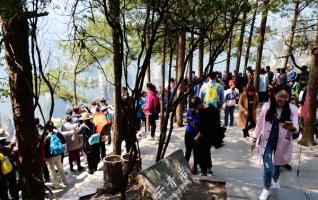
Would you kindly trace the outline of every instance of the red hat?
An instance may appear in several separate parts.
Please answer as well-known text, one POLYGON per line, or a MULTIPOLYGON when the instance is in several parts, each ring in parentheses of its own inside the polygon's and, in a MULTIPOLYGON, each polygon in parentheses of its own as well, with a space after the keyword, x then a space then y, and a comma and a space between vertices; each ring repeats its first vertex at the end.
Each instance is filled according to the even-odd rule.
POLYGON ((230 80, 229 83, 229 85, 234 84, 235 86, 235 81, 234 80, 230 80))

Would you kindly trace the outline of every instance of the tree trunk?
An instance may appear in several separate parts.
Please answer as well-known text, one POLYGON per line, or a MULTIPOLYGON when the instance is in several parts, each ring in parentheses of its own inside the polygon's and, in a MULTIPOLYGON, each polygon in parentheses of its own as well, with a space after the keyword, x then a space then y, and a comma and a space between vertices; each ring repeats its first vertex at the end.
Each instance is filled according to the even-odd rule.
POLYGON ((259 38, 257 51, 256 62, 255 77, 254 85, 256 89, 257 92, 259 88, 259 78, 261 66, 262 60, 262 56, 264 41, 265 40, 266 26, 268 12, 268 8, 269 0, 264 0, 264 6, 263 4, 264 9, 262 15, 260 27, 259 38))
MULTIPOLYGON (((149 62, 148 66, 147 64, 146 78, 147 82, 151 82, 151 69, 150 71, 151 66, 150 65, 151 63, 149 62)), ((147 26, 146 31, 146 44, 147 48, 149 46, 150 36, 150 26, 147 26)), ((146 6, 146 13, 148 13, 150 8, 150 3, 151 2, 147 1, 146 6)))
POLYGON ((111 16, 114 21, 114 25, 112 28, 113 51, 114 74, 115 91, 114 108, 115 112, 114 115, 113 132, 114 130, 113 145, 113 150, 116 155, 121 155, 121 146, 123 134, 122 119, 122 107, 121 90, 122 68, 122 60, 123 58, 122 45, 120 37, 120 28, 121 30, 119 18, 120 16, 120 0, 109 0, 109 12, 111 16))
MULTIPOLYGON (((203 75, 203 69, 204 53, 204 38, 202 37, 199 44, 199 48, 198 63, 198 78, 201 78, 203 75)), ((198 90, 200 90, 202 84, 200 82, 198 90)))
POLYGON ((176 55, 176 59, 175 62, 176 60, 175 73, 175 79, 177 83, 178 80, 178 76, 179 78, 178 74, 178 70, 179 56, 179 42, 177 42, 176 45, 176 53, 175 51, 176 55))
POLYGON ((147 82, 151 82, 151 77, 150 64, 147 66, 147 74, 146 72, 147 78, 147 82))
POLYGON ((300 13, 299 7, 300 3, 301 2, 297 0, 295 3, 295 7, 293 19, 290 33, 289 40, 287 46, 286 53, 286 57, 284 59, 282 68, 286 68, 289 58, 292 52, 292 48, 295 32, 296 27, 297 23, 297 20, 300 13))
MULTIPOLYGON (((185 49, 186 37, 185 33, 181 33, 180 37, 179 35, 178 46, 178 67, 177 65, 178 70, 178 74, 177 81, 181 83, 179 87, 178 88, 177 95, 178 97, 181 93, 183 88, 183 81, 184 79, 182 75, 182 71, 184 70, 185 64, 185 49)), ((183 115, 185 108, 185 102, 183 101, 181 101, 177 108, 176 114, 176 118, 178 127, 182 127, 183 125, 183 115)))
POLYGON ((23 199, 44 199, 45 195, 42 173, 39 161, 40 159, 37 147, 39 141, 37 139, 37 131, 34 122, 33 101, 32 66, 30 61, 29 48, 29 32, 27 20, 22 14, 22 6, 20 12, 11 17, 10 20, 6 20, 2 21, 2 28, 5 51, 5 57, 8 65, 7 72, 9 77, 10 95, 12 104, 13 116, 17 140, 19 147, 19 174, 21 182, 22 195, 23 199))
POLYGON ((226 75, 228 75, 230 71, 230 67, 231 55, 232 41, 233 31, 232 29, 228 38, 228 46, 227 55, 226 70, 226 75))
POLYGON ((243 16, 241 29, 239 41, 237 52, 237 60, 235 73, 235 77, 237 77, 239 73, 241 61, 242 52, 244 36, 245 31, 246 21, 247 11, 244 11, 243 16))
POLYGON ((318 81, 318 22, 317 25, 317 29, 315 47, 313 51, 313 52, 310 71, 308 83, 305 103, 303 111, 304 113, 304 132, 302 137, 301 144, 308 146, 312 146, 315 145, 314 137, 315 125, 317 107, 318 81))
POLYGON ((104 163, 104 187, 106 190, 107 191, 112 193, 117 192, 118 192, 122 189, 123 183, 123 175, 122 160, 120 156, 116 155, 111 155, 113 156, 106 156, 103 161, 104 163))
MULTIPOLYGON (((192 52, 189 59, 189 64, 188 79, 188 84, 191 84, 192 82, 193 76, 192 78, 193 64, 193 52, 192 52)), ((194 34, 192 31, 191 36, 191 48, 193 48, 194 34)), ((193 98, 194 93, 193 95, 193 90, 191 90, 189 94, 189 100, 190 100, 192 96, 193 98)), ((190 101, 188 101, 188 104, 190 104, 190 101)))
POLYGON ((173 47, 171 39, 169 39, 169 47, 170 51, 169 60, 168 77, 168 101, 170 101, 172 95, 171 90, 171 85, 170 80, 172 77, 171 78, 172 69, 173 55, 174 51, 174 47, 173 47))
POLYGON ((160 131, 162 131, 162 129, 164 118, 164 109, 165 111, 164 105, 165 87, 165 74, 166 56, 166 37, 164 37, 164 40, 162 48, 162 58, 161 75, 161 102, 160 109, 161 107, 160 114, 160 131))
POLYGON ((248 64, 250 49, 252 41, 253 34, 254 30, 254 27, 257 11, 256 9, 253 14, 251 25, 251 27, 248 40, 247 48, 245 57, 244 70, 243 69, 244 76, 246 73, 246 71, 248 64))

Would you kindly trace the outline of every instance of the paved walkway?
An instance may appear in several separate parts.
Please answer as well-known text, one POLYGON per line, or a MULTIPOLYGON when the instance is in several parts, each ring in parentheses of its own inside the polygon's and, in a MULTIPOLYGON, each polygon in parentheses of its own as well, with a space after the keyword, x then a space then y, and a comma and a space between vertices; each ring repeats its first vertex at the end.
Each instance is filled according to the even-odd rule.
MULTIPOLYGON (((225 146, 219 149, 213 149, 212 153, 214 177, 209 177, 214 180, 226 181, 227 185, 227 189, 228 199, 232 200, 247 199, 258 199, 258 196, 262 189, 262 166, 256 162, 256 156, 251 154, 249 143, 249 138, 243 138, 241 131, 234 127, 230 127, 226 133, 225 146)), ((296 175, 300 150, 300 146, 295 141, 292 165, 294 170, 288 171, 283 169, 281 174, 280 181, 282 188, 281 192, 289 194, 295 194, 292 198, 286 198, 281 196, 280 199, 297 200, 301 200, 296 194, 300 194, 298 190, 309 192, 318 192, 318 147, 309 148, 307 147, 302 147, 300 171, 299 176, 296 175)), ((61 199, 78 199, 80 196, 94 192, 98 188, 103 186, 103 182, 102 161, 99 165, 99 170, 93 175, 87 174, 87 171, 72 174, 69 170, 67 162, 65 165, 66 171, 68 172, 69 186, 63 190, 54 190, 54 194, 61 199)), ((148 139, 143 137, 140 142, 140 146, 142 158, 142 167, 144 169, 154 164, 157 151, 157 147, 158 141, 148 139)), ((184 144, 183 140, 184 132, 184 128, 175 128, 166 154, 166 156, 178 149, 184 149, 184 144)), ((109 155, 111 152, 111 147, 107 147, 109 155)), ((304 196, 304 199, 309 199, 304 196)), ((191 159, 190 166, 192 161, 191 159)))

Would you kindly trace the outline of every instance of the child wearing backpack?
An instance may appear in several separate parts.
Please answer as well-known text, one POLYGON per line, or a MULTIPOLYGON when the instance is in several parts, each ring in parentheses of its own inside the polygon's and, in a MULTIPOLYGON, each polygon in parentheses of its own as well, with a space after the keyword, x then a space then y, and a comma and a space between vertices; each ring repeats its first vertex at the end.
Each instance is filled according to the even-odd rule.
POLYGON ((195 142, 194 138, 195 138, 198 132, 196 127, 199 120, 199 118, 195 109, 191 109, 191 108, 187 111, 186 115, 187 119, 187 123, 186 127, 185 136, 184 138, 186 151, 185 154, 185 159, 189 162, 191 156, 192 150, 193 152, 193 159, 194 163, 192 168, 191 170, 192 174, 197 174, 197 164, 198 164, 195 152, 194 145, 195 147, 195 142))
POLYGON ((45 156, 49 166, 49 170, 51 174, 53 187, 57 189, 61 188, 61 186, 59 183, 58 176, 55 170, 55 166, 56 167, 62 179, 62 181, 65 186, 67 185, 66 176, 61 159, 61 157, 64 152, 64 148, 65 140, 62 134, 56 130, 55 131, 53 122, 49 122, 47 125, 48 134, 45 139, 44 143, 45 147, 45 156))

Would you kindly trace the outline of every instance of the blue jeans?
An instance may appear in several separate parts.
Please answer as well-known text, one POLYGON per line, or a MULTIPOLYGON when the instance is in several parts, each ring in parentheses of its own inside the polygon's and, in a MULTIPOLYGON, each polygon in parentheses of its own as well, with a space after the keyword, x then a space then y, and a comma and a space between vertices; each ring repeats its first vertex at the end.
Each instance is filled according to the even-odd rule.
POLYGON ((234 118, 234 112, 235 106, 226 106, 225 110, 224 125, 227 126, 228 124, 228 117, 230 114, 230 126, 233 126, 234 118))
POLYGON ((272 156, 274 152, 275 148, 274 150, 272 146, 273 145, 267 144, 263 157, 264 172, 263 177, 263 181, 264 187, 268 189, 269 188, 271 187, 271 183, 272 177, 274 181, 277 182, 278 179, 280 174, 280 167, 272 164, 272 156))

